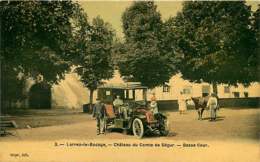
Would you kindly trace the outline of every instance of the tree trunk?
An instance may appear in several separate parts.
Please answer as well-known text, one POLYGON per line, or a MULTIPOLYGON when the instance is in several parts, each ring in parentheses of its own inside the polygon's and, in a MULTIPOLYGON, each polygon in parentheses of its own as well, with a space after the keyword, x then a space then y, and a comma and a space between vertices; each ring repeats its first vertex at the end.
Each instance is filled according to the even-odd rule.
POLYGON ((217 96, 218 95, 217 84, 216 82, 212 82, 213 90, 213 94, 214 92, 217 96))
POLYGON ((89 109, 90 113, 92 113, 93 107, 93 96, 94 90, 90 89, 89 103, 89 109))
POLYGON ((9 99, 8 98, 8 102, 7 109, 8 109, 12 108, 11 103, 13 102, 9 99))

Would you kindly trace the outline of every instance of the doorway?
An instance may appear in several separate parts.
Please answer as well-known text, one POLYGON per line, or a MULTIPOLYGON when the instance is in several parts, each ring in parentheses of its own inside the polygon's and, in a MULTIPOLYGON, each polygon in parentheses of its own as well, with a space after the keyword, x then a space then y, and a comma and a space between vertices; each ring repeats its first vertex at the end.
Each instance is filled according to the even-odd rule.
POLYGON ((43 109, 50 109, 51 107, 51 86, 47 84, 41 83, 36 83, 30 88, 29 95, 29 106, 30 108, 43 109))

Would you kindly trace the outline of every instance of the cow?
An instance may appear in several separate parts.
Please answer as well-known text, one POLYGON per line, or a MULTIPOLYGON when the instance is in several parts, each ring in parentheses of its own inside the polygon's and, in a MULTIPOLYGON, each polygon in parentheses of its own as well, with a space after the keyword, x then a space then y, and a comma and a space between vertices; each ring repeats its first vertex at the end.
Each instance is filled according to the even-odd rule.
POLYGON ((197 110, 199 118, 198 116, 198 120, 202 120, 203 111, 204 111, 207 106, 207 104, 209 97, 207 96, 205 97, 191 97, 191 99, 194 103, 196 111, 197 110))

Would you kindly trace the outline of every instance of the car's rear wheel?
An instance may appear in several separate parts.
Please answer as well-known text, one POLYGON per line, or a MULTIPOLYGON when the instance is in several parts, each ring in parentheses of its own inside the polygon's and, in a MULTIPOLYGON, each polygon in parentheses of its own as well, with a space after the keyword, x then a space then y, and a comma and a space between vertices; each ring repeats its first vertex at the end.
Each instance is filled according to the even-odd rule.
POLYGON ((167 136, 169 134, 170 130, 169 120, 165 119, 164 118, 163 124, 164 125, 160 127, 162 127, 160 131, 160 134, 164 136, 167 136))
POLYGON ((144 134, 144 127, 143 123, 140 119, 136 118, 137 119, 134 119, 132 126, 132 128, 134 136, 139 137, 137 138, 142 138, 144 134))

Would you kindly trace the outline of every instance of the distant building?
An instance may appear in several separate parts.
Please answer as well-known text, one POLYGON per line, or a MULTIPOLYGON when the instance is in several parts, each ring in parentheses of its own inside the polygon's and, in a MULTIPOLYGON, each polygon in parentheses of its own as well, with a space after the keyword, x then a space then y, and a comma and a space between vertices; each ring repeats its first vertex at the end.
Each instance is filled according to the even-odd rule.
MULTIPOLYGON (((65 108, 74 109, 78 108, 81 109, 83 104, 89 103, 89 92, 87 88, 80 82, 79 77, 76 73, 69 73, 65 75, 65 79, 61 81, 56 85, 49 87, 41 84, 41 82, 32 79, 28 79, 24 91, 27 95, 27 99, 24 101, 15 103, 17 107, 44 108, 44 107, 49 108, 65 108)), ((181 78, 181 74, 177 74, 170 79, 168 83, 166 83, 162 86, 152 89, 148 90, 148 101, 153 92, 154 92, 158 101, 168 101, 177 100, 181 90, 188 96, 193 97, 205 96, 209 94, 213 91, 212 85, 205 83, 192 83, 188 81, 181 78)), ((240 84, 236 87, 223 84, 218 85, 218 94, 219 98, 241 98, 260 97, 260 83, 252 83, 249 87, 245 87, 240 84)), ((116 70, 112 79, 104 80, 105 83, 125 83, 123 79, 121 78, 120 73, 116 70)), ((94 95, 94 102, 96 101, 97 93, 95 90, 94 95)), ((136 93, 137 97, 142 94, 136 93)))
MULTIPOLYGON (((211 84, 205 83, 192 83, 188 81, 181 78, 181 74, 177 74, 170 79, 169 82, 162 86, 154 88, 155 89, 149 90, 155 92, 158 99, 161 100, 176 100, 181 91, 182 91, 187 95, 191 96, 192 97, 197 97, 206 96, 213 92, 213 88, 211 84)), ((250 86, 246 87, 239 83, 237 87, 224 84, 219 84, 217 87, 218 93, 218 97, 221 98, 239 98, 256 97, 260 97, 260 84, 258 83, 252 83, 250 86)))

